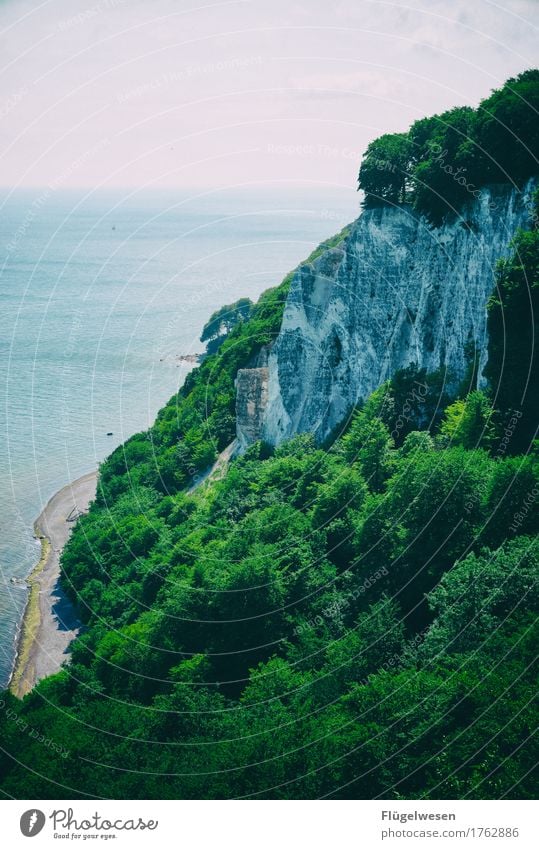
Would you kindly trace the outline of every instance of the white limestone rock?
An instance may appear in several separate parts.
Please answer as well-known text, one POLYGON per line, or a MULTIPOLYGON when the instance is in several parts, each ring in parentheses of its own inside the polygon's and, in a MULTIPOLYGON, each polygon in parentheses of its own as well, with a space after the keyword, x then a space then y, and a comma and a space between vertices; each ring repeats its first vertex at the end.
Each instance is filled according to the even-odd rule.
POLYGON ((510 241, 517 228, 528 223, 532 186, 531 181, 522 193, 503 186, 482 190, 481 197, 468 203, 458 219, 435 229, 408 207, 384 207, 363 211, 340 246, 328 249, 311 264, 303 264, 294 275, 279 334, 269 354, 267 381, 264 374, 263 397, 257 407, 257 436, 275 445, 301 432, 312 432, 320 442, 338 427, 351 409, 397 370, 413 363, 432 371, 446 365, 454 381, 461 379, 466 369, 465 344, 472 340, 481 352, 480 368, 484 369, 487 347, 486 304, 495 284, 496 260, 508 254, 510 241))

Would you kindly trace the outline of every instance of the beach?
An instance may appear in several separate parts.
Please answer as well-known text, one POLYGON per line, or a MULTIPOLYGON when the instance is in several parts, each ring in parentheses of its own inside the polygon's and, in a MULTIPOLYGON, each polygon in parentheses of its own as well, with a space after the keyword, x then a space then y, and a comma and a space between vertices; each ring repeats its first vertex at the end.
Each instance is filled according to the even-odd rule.
POLYGON ((80 626, 73 606, 60 587, 60 554, 76 521, 67 521, 87 510, 90 502, 95 497, 97 472, 91 472, 62 488, 51 498, 34 524, 35 536, 41 540, 41 557, 28 579, 29 593, 19 635, 15 662, 10 682, 10 691, 20 699, 29 692, 39 680, 58 671, 68 657, 70 644, 79 632, 80 626))

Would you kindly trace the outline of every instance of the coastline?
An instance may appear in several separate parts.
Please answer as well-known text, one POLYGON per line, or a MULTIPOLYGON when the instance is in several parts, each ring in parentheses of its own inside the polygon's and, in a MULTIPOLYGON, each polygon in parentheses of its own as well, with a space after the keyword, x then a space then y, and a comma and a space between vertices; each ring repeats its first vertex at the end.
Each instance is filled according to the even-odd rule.
POLYGON ((29 594, 19 629, 14 663, 8 686, 11 692, 19 698, 23 698, 39 680, 58 671, 66 659, 70 644, 80 630, 73 607, 59 586, 60 568, 60 556, 74 523, 66 520, 75 511, 86 511, 90 502, 95 496, 97 481, 97 470, 85 475, 62 488, 51 497, 34 524, 34 535, 41 541, 41 557, 27 579, 29 594))

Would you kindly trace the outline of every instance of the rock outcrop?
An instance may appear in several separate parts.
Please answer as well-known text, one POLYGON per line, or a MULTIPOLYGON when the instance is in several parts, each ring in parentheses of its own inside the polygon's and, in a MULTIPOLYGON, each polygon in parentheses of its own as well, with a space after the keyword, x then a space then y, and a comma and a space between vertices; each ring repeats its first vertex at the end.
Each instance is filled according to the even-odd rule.
POLYGON ((249 445, 262 438, 264 417, 267 406, 268 367, 257 367, 256 368, 242 369, 238 371, 236 381, 236 417, 237 451, 241 454, 249 445))
POLYGON ((311 264, 300 265, 293 278, 279 334, 264 365, 239 371, 237 382, 238 441, 242 449, 260 437, 274 445, 301 432, 312 432, 320 442, 337 429, 351 409, 397 370, 413 363, 432 371, 445 366, 450 381, 459 381, 466 370, 466 343, 472 343, 480 353, 480 370, 484 368, 487 348, 486 305, 495 284, 496 261, 508 253, 510 240, 518 227, 526 225, 530 214, 532 182, 521 192, 505 187, 484 188, 480 197, 467 204, 458 218, 435 229, 408 207, 382 207, 364 211, 338 246, 328 249, 311 264))

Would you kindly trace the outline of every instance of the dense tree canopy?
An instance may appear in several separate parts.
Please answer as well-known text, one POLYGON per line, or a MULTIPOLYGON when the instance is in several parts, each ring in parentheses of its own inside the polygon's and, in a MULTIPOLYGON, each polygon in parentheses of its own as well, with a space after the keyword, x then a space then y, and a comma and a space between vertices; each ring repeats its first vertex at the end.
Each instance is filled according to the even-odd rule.
POLYGON ((409 178, 408 170, 410 158, 410 145, 407 134, 385 134, 369 144, 359 170, 359 184, 371 201, 380 200, 396 203, 403 203, 406 199, 407 182, 409 178))
MULTIPOLYGON (((101 497, 79 521, 62 558, 64 583, 78 603, 87 628, 74 644, 71 666, 39 684, 22 703, 3 694, 3 793, 24 798, 99 797, 215 798, 243 796, 286 798, 340 797, 533 797, 533 748, 524 745, 538 718, 534 709, 538 565, 536 512, 523 513, 527 493, 539 490, 539 457, 495 459, 494 447, 476 448, 482 437, 473 415, 470 429, 447 407, 441 425, 432 420, 406 435, 399 448, 379 414, 394 416, 394 403, 413 370, 386 385, 355 415, 346 434, 328 450, 317 447, 310 436, 300 436, 273 451, 258 443, 232 464, 227 474, 189 494, 178 490, 168 494, 140 479, 105 503, 101 497)), ((483 410, 484 399, 476 394, 464 404, 483 410)))
POLYGON ((250 315, 254 306, 250 299, 245 297, 229 305, 225 305, 214 312, 204 327, 199 340, 207 343, 207 349, 208 353, 214 353, 234 327, 239 323, 246 320, 250 315))
POLYGON ((501 260, 498 265, 496 287, 488 306, 489 347, 486 374, 491 384, 496 404, 506 425, 516 415, 518 424, 511 437, 512 451, 527 450, 532 440, 536 437, 539 420, 539 395, 537 389, 539 381, 539 231, 537 224, 538 199, 536 194, 534 226, 532 230, 519 232, 512 243, 513 253, 508 259, 501 260))
POLYGON ((420 212, 424 213, 437 225, 445 216, 458 213, 464 202, 479 197, 481 187, 489 183, 509 183, 520 188, 526 179, 539 173, 539 70, 533 69, 507 81, 501 89, 495 91, 474 110, 469 107, 458 107, 436 116, 417 120, 407 133, 386 134, 369 144, 359 171, 358 187, 365 192, 365 205, 375 206, 381 203, 409 203, 420 212))

